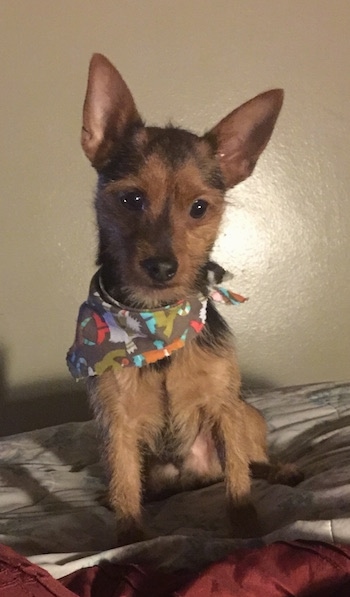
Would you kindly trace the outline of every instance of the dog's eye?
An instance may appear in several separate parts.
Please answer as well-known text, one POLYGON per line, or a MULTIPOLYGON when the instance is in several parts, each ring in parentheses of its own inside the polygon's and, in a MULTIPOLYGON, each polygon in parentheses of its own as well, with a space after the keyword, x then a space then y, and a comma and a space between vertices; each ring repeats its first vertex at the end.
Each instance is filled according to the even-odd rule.
POLYGON ((120 199, 122 205, 131 211, 142 211, 144 207, 145 203, 145 199, 142 193, 136 190, 137 191, 131 191, 125 192, 121 194, 120 199))
POLYGON ((205 213, 208 207, 208 202, 202 199, 197 199, 192 205, 190 211, 190 216, 193 218, 201 218, 205 213))

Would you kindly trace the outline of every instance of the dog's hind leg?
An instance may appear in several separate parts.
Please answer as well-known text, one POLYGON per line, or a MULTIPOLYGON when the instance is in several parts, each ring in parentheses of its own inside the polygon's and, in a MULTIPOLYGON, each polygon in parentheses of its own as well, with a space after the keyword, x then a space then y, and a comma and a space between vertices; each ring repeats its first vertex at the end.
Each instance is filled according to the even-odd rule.
POLYGON ((294 486, 301 482, 305 477, 296 464, 290 463, 285 463, 275 460, 271 460, 268 453, 267 440, 268 429, 267 424, 261 413, 251 405, 244 403, 246 411, 245 419, 247 422, 247 436, 249 443, 249 448, 250 470, 253 478, 265 479, 271 484, 280 484, 294 486))

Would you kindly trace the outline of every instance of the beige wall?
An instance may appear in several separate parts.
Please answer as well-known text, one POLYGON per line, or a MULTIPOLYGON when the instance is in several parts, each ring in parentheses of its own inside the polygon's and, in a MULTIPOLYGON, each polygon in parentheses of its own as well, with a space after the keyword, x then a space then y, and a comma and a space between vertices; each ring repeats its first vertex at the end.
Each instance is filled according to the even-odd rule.
MULTIPOLYGON (((67 387, 72 391, 65 365, 65 352, 72 340, 77 309, 86 294, 89 278, 94 268, 95 234, 91 204, 94 175, 79 147, 81 112, 89 57, 95 50, 106 54, 120 69, 135 95, 140 110, 151 123, 165 123, 168 119, 199 132, 211 125, 238 104, 269 87, 282 86, 286 91, 286 103, 271 143, 253 177, 234 191, 217 251, 217 259, 235 273, 234 289, 250 297, 246 306, 226 311, 234 328, 243 372, 253 382, 280 385, 349 378, 350 340, 350 233, 350 4, 348 0, 151 0, 140 2, 129 0, 0 0, 1 87, 0 100, 1 139, 1 279, 0 332, 6 400, 22 400, 39 394, 62 392, 54 412, 51 401, 33 405, 30 425, 46 411, 48 421, 76 416, 73 392, 66 404, 62 399, 67 387)), ((23 409, 12 412, 11 417, 25 417, 23 409)))

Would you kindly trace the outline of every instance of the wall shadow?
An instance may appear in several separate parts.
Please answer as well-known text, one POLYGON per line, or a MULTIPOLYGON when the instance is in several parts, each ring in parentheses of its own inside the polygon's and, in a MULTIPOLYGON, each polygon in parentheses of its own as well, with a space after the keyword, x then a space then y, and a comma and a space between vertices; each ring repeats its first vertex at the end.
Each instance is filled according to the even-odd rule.
MULTIPOLYGON (((8 387, 6 372, 6 351, 0 346, 0 437, 73 421, 85 421, 92 418, 84 383, 78 383, 68 378, 48 379, 12 387, 8 387)), ((268 380, 251 376, 244 376, 242 386, 243 396, 246 391, 260 389, 270 390, 273 386, 268 380)))
POLYGON ((3 348, 0 352, 0 436, 8 435, 72 421, 84 421, 91 418, 84 383, 79 384, 69 379, 58 379, 42 380, 34 383, 24 384, 11 388, 7 385, 6 368, 6 354, 3 348))
POLYGON ((75 384, 58 379, 30 384, 7 390, 0 395, 0 436, 14 434, 72 421, 84 421, 91 418, 86 393, 83 385, 76 388, 75 384))
POLYGON ((243 371, 242 380, 242 393, 249 392, 249 390, 271 390, 276 388, 276 385, 270 380, 261 376, 255 376, 250 374, 246 376, 243 371))
POLYGON ((10 387, 7 381, 7 357, 5 347, 0 344, 0 436, 14 434, 72 421, 84 421, 91 418, 85 387, 84 383, 77 383, 69 378, 48 379, 16 386, 10 387))

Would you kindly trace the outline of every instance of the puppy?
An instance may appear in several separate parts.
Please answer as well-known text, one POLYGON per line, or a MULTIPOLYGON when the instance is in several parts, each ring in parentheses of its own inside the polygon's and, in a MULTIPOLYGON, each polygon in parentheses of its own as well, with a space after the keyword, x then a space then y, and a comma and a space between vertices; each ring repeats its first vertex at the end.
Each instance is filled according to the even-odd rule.
POLYGON ((92 280, 88 300, 81 306, 75 342, 68 354, 68 365, 75 378, 88 378, 88 392, 101 434, 106 467, 109 475, 109 501, 117 516, 120 543, 142 539, 145 535, 142 514, 142 499, 145 493, 153 495, 197 487, 225 479, 229 512, 233 520, 255 520, 254 510, 250 504, 251 467, 258 467, 264 476, 272 478, 280 473, 269 466, 266 445, 266 426, 263 416, 240 398, 241 379, 230 331, 208 297, 207 273, 211 250, 217 236, 225 205, 225 192, 251 175, 259 157, 269 141, 282 105, 283 91, 276 89, 261 94, 230 113, 202 137, 176 127, 146 127, 138 112, 129 89, 119 73, 103 55, 95 54, 91 61, 83 113, 82 148, 98 175, 95 203, 99 237, 98 264, 100 268, 92 280))

